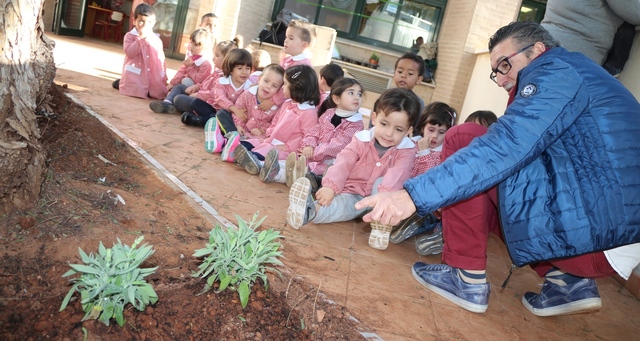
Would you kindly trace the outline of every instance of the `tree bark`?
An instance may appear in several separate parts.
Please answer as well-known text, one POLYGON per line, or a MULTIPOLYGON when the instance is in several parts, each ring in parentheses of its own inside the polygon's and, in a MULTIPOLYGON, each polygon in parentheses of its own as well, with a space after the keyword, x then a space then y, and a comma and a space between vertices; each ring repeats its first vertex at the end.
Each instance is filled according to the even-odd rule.
POLYGON ((52 53, 54 42, 45 36, 42 18, 42 8, 44 0, 0 0, 0 45, 1 49, 0 54, 0 213, 4 214, 28 208, 37 202, 45 168, 45 153, 39 141, 40 134, 35 114, 45 102, 55 75, 55 66, 52 53))

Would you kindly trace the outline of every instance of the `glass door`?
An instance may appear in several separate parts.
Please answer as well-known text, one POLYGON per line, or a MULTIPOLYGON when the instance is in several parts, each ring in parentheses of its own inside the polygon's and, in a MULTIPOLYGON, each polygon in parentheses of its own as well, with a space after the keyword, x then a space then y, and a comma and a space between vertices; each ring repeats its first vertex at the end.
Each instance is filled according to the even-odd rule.
POLYGON ((200 5, 200 0, 158 0, 153 6, 156 13, 156 24, 153 31, 158 34, 163 43, 164 51, 166 57, 176 59, 183 59, 186 51, 186 46, 188 45, 190 35, 200 23, 198 16, 200 5))
POLYGON ((87 6, 86 4, 87 0, 59 0, 56 5, 54 21, 54 32, 59 35, 74 36, 82 37, 84 34, 84 26, 86 19, 86 10, 87 6))

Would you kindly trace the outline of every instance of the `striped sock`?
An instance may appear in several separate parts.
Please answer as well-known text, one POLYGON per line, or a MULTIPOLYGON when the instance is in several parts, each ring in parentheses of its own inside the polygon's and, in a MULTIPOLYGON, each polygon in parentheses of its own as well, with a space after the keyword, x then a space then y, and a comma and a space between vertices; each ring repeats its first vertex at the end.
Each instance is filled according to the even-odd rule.
POLYGON ((486 284, 486 270, 468 270, 458 269, 458 274, 462 280, 466 283, 471 284, 486 284))
POLYGON ((548 281, 557 285, 562 286, 573 284, 583 279, 582 277, 575 276, 558 269, 553 268, 548 272, 546 273, 545 278, 548 281))

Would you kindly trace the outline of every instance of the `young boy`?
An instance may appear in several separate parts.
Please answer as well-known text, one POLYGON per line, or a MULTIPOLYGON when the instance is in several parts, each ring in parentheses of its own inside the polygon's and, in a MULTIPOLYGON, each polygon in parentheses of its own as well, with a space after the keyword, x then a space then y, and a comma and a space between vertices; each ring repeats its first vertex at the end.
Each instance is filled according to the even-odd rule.
MULTIPOLYGON (((213 13, 206 13, 201 17, 200 28, 206 29, 210 32, 211 46, 214 47, 217 45, 216 28, 219 24, 219 20, 217 16, 213 13)), ((183 61, 183 65, 188 67, 192 65, 195 61, 191 59, 192 53, 188 45, 192 44, 190 42, 187 46, 187 50, 185 54, 185 60, 183 61)), ((213 50, 209 51, 206 51, 208 54, 204 56, 211 61, 213 58, 213 50)))
POLYGON ((316 28, 310 24, 306 22, 298 20, 292 20, 286 30, 286 38, 285 38, 283 51, 287 56, 280 61, 280 65, 286 70, 289 66, 305 64, 304 65, 312 66, 311 61, 307 52, 316 38, 316 28))
MULTIPOLYGON (((408 137, 412 131, 412 124, 420 114, 418 97, 406 89, 395 88, 387 90, 380 95, 377 106, 377 111, 372 113, 372 119, 376 122, 376 126, 370 130, 364 130, 355 134, 351 142, 338 154, 334 163, 327 171, 322 180, 322 187, 316 193, 316 202, 312 200, 310 180, 306 178, 299 178, 293 183, 289 195, 289 207, 287 213, 287 221, 293 228, 298 229, 309 222, 320 223, 328 223, 351 220, 364 215, 368 209, 355 209, 353 205, 364 197, 373 193, 401 189, 405 180, 409 179, 415 162, 416 146, 408 137)), ((369 244, 373 248, 384 250, 388 245, 391 226, 383 225, 379 223, 372 223, 369 244)))
POLYGON ((344 77, 344 72, 340 66, 335 64, 327 64, 320 70, 319 75, 319 82, 320 94, 321 98, 320 103, 322 104, 326 99, 329 96, 331 88, 334 82, 339 79, 344 77))
POLYGON ((122 77, 119 83, 119 90, 120 94, 134 97, 162 99, 167 95, 167 79, 162 40, 153 33, 152 29, 156 20, 155 12, 150 5, 144 3, 137 6, 134 11, 135 19, 135 27, 124 36, 124 46, 125 58, 122 73, 122 77))

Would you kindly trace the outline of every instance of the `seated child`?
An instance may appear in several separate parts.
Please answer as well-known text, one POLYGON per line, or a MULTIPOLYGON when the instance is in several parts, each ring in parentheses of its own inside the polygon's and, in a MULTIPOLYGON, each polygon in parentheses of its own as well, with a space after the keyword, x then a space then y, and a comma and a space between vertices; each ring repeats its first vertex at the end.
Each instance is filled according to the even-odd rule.
MULTIPOLYGON (((261 143, 252 143, 248 141, 242 141, 240 145, 235 148, 234 155, 236 163, 242 167, 249 173, 255 175, 259 174, 262 169, 264 158, 271 149, 277 150, 277 159, 284 160, 289 153, 299 151, 303 137, 318 121, 316 106, 319 104, 319 91, 317 86, 318 82, 316 72, 310 67, 306 65, 295 65, 285 71, 284 86, 284 94, 289 100, 284 103, 278 111, 266 133, 267 138, 261 143)), ((306 169, 306 159, 301 162, 306 169)), ((261 179, 266 178, 261 175, 261 179)))
POLYGON ((491 124, 495 123, 498 119, 496 115, 492 111, 486 110, 477 110, 469 115, 465 121, 465 123, 469 122, 473 122, 484 126, 488 128, 491 124))
MULTIPOLYGON (((201 18, 199 27, 205 29, 210 33, 209 37, 210 37, 211 42, 210 46, 217 46, 217 41, 216 36, 217 32, 216 29, 219 23, 218 17, 213 13, 205 13, 201 18)), ((195 61, 191 58, 192 54, 190 47, 191 46, 187 46, 187 50, 185 54, 185 60, 183 61, 183 65, 188 67, 192 65, 195 61)), ((204 52, 207 59, 213 59, 212 51, 209 50, 204 52)), ((190 43, 186 45, 190 45, 190 43)))
POLYGON ((186 94, 186 89, 194 85, 198 88, 202 86, 203 82, 210 77, 213 70, 213 66, 211 61, 206 56, 211 54, 212 44, 211 35, 209 31, 201 28, 193 32, 190 37, 189 51, 191 56, 190 58, 193 62, 188 66, 182 65, 167 87, 169 94, 163 101, 152 101, 149 105, 152 111, 159 113, 167 113, 174 114, 178 112, 172 102, 173 98, 179 94, 186 94))
MULTIPOLYGON (((313 25, 303 21, 297 20, 292 20, 286 30, 286 36, 282 53, 285 57, 281 59, 280 66, 287 70, 289 67, 297 65, 306 65, 312 67, 311 61, 309 58, 310 53, 308 51, 316 37, 316 29, 313 25)), ((274 105, 280 106, 286 99, 282 91, 280 91, 270 100, 261 103, 260 108, 265 110, 274 105)))
POLYGON ((123 44, 125 55, 121 79, 118 86, 120 94, 134 97, 162 99, 168 94, 166 89, 167 79, 164 54, 162 41, 152 31, 156 19, 154 9, 149 5, 144 3, 137 6, 134 11, 135 21, 135 27, 125 35, 123 44))
POLYGON ((270 64, 265 67, 259 79, 258 85, 253 86, 241 94, 235 104, 239 112, 244 112, 244 117, 233 114, 225 110, 218 111, 215 117, 210 118, 205 125, 205 150, 210 153, 216 152, 222 152, 224 146, 228 145, 227 152, 220 156, 223 161, 234 162, 233 155, 229 154, 228 150, 238 143, 241 137, 258 139, 260 142, 266 138, 265 134, 275 115, 277 107, 273 107, 265 112, 257 107, 260 103, 272 97, 282 86, 284 82, 284 70, 277 64, 270 64))
MULTIPOLYGON (((444 103, 440 102, 433 102, 425 107, 418 124, 422 136, 414 136, 414 141, 417 141, 418 147, 418 151, 414 168, 412 172, 412 177, 417 176, 438 165, 441 163, 442 146, 445 138, 446 133, 455 123, 457 116, 455 109, 444 103)), ((432 214, 422 217, 414 214, 397 225, 392 231, 390 238, 391 243, 399 243, 411 237, 434 229, 441 225, 440 219, 432 214)))
POLYGON ((297 153, 290 153, 285 161, 279 161, 268 154, 264 164, 265 182, 275 182, 286 183, 289 188, 295 180, 308 174, 309 178, 313 179, 312 184, 313 192, 317 191, 322 176, 328 167, 334 162, 337 155, 352 139, 354 134, 364 129, 362 121, 362 115, 358 111, 361 105, 363 89, 357 80, 352 78, 343 78, 333 83, 330 97, 320 106, 318 124, 308 131, 302 141, 301 148, 301 154, 306 160, 310 173, 303 173, 296 169, 297 153))
MULTIPOLYGON (((352 220, 363 216, 369 209, 355 209, 354 205, 363 198, 377 192, 401 190, 405 180, 409 179, 415 162, 416 146, 408 137, 412 131, 412 124, 420 114, 418 97, 407 89, 395 88, 384 91, 380 96, 376 111, 372 112, 372 118, 375 122, 375 127, 370 130, 364 130, 355 134, 351 142, 338 154, 334 164, 327 171, 322 180, 322 187, 316 193, 316 202, 313 201, 310 182, 306 177, 297 179, 292 186, 289 193, 289 205, 287 213, 287 221, 293 228, 298 229, 309 222, 318 223, 328 223, 352 220)), ((377 222, 372 222, 369 243, 371 247, 382 250, 387 249, 391 227, 377 222)))
POLYGON ((213 52, 213 70, 210 76, 200 85, 195 84, 184 89, 184 93, 177 94, 173 92, 167 96, 167 99, 171 100, 177 113, 183 113, 191 110, 191 104, 196 100, 196 96, 199 92, 203 96, 213 96, 213 89, 218 80, 223 76, 222 67, 222 63, 227 53, 232 50, 237 48, 236 41, 227 40, 217 44, 213 52), (172 95, 176 96, 171 99, 172 95))
POLYGON ((343 77, 344 77, 344 72, 340 66, 336 64, 327 64, 320 70, 319 75, 319 84, 321 100, 321 103, 324 103, 329 96, 332 87, 335 81, 343 77))
POLYGON ((191 110, 184 112, 181 119, 182 123, 192 126, 204 126, 208 119, 216 115, 216 112, 220 110, 226 110, 237 115, 245 115, 234 105, 238 98, 250 85, 248 78, 251 72, 252 64, 253 61, 249 52, 243 49, 233 49, 226 54, 222 64, 223 77, 220 77, 213 87, 213 91, 208 93, 197 92, 194 100, 191 104, 191 110))
POLYGON ((264 50, 255 50, 250 53, 253 59, 253 66, 252 73, 249 78, 252 85, 258 84, 258 80, 264 69, 267 65, 271 64, 271 58, 268 52, 264 50))

